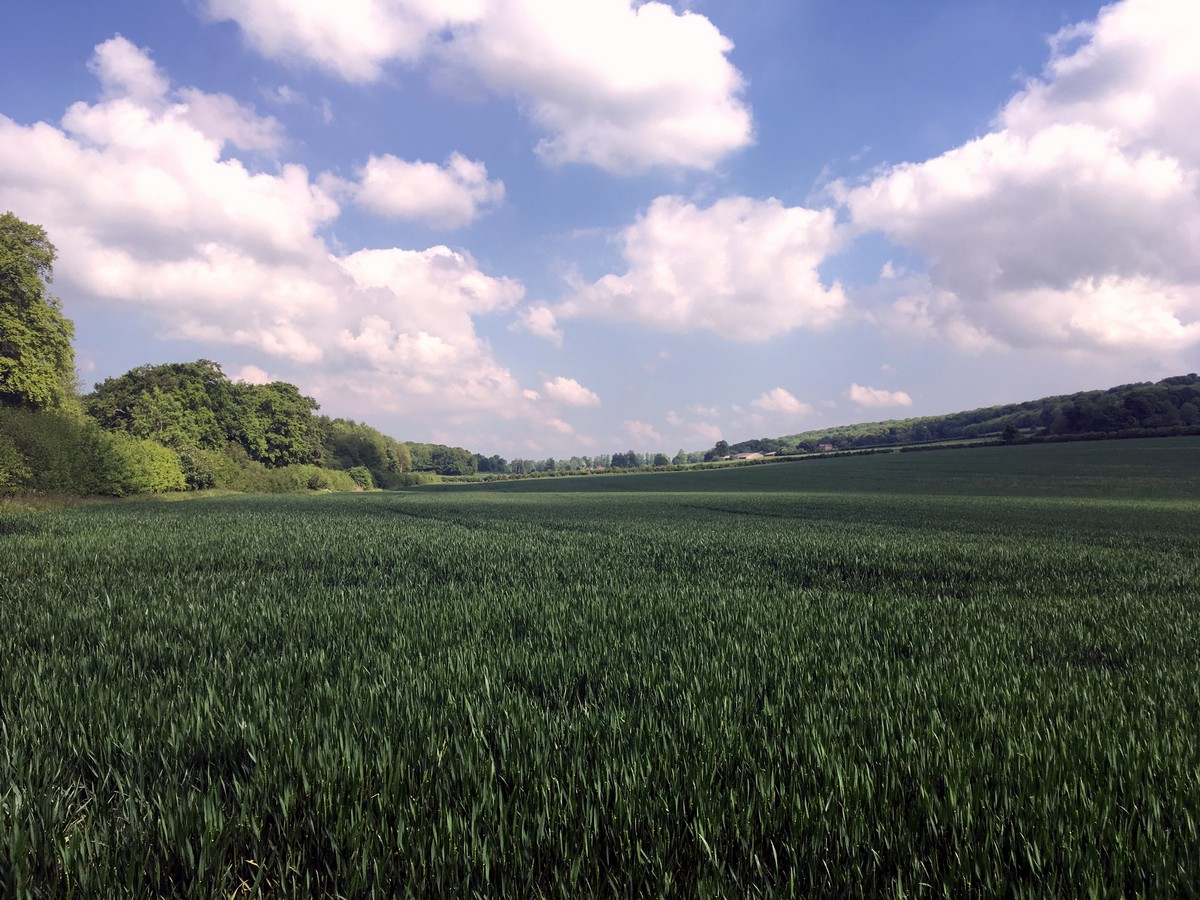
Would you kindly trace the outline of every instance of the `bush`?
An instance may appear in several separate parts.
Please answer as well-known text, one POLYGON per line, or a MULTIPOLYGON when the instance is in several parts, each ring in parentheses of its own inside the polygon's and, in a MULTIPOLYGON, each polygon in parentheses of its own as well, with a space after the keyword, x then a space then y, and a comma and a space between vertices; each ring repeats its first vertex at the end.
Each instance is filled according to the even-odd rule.
POLYGON ((376 486, 371 472, 366 466, 356 466, 349 469, 347 473, 350 478, 360 487, 365 490, 372 490, 376 486))
POLYGON ((35 411, 17 408, 0 408, 0 432, 22 458, 28 471, 20 486, 39 492, 86 494, 104 493, 104 477, 106 444, 104 432, 93 422, 67 412, 55 410, 35 411))
POLYGON ((186 483, 179 456, 172 450, 149 439, 138 439, 119 432, 104 434, 105 451, 103 456, 102 479, 97 492, 117 496, 144 493, 157 493, 185 490, 186 483))
POLYGON ((179 455, 188 490, 199 490, 230 487, 239 476, 239 466, 227 452, 219 450, 205 450, 192 447, 181 450, 179 455))
MULTIPOLYGON (((430 472, 407 472, 403 473, 396 473, 394 488, 407 487, 441 483, 443 479, 440 475, 430 472)), ((388 485, 390 489, 394 485, 388 485)))
POLYGON ((339 492, 348 492, 361 489, 347 472, 325 469, 313 465, 297 464, 274 468, 267 468, 257 463, 253 463, 241 470, 229 486, 234 489, 250 493, 268 493, 273 494, 302 493, 308 491, 327 490, 339 492))
POLYGON ((14 443, 6 434, 0 433, 0 493, 6 493, 23 487, 32 474, 23 456, 14 443))

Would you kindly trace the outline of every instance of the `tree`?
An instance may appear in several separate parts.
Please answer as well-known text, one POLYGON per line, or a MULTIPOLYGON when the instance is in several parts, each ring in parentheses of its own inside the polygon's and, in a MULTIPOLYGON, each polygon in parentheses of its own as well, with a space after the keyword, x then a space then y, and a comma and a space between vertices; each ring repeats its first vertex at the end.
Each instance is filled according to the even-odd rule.
POLYGON ((75 393, 74 354, 71 342, 74 335, 73 323, 62 314, 60 301, 48 292, 56 250, 42 227, 25 222, 9 211, 0 216, 0 404, 35 409, 59 407, 75 393))

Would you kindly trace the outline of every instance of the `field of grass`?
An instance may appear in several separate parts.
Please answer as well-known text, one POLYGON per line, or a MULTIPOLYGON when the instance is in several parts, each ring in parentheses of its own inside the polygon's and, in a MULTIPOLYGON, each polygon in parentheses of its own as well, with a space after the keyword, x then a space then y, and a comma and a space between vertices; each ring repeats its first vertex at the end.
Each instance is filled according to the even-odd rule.
POLYGON ((947 494, 981 496, 1114 497, 1178 499, 1200 499, 1200 437, 1176 437, 1128 441, 1103 441, 902 453, 895 451, 880 454, 739 465, 717 470, 710 469, 631 475, 610 474, 491 482, 485 485, 448 483, 425 489, 450 491, 473 490, 527 492, 643 492, 647 491, 750 492, 760 491, 913 494, 947 494))
POLYGON ((42 513, 0 512, 0 897, 618 896, 1190 896, 1200 887, 1200 494, 1200 439, 1178 439, 898 454, 669 475, 558 479, 396 494, 213 498, 180 503, 95 504, 42 513))

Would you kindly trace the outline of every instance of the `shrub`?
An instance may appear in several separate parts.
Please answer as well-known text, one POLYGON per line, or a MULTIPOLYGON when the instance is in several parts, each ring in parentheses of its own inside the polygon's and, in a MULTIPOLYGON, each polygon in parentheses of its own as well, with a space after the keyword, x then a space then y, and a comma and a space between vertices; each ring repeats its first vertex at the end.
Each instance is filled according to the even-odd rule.
POLYGON ((4 434, 0 433, 0 493, 10 492, 23 486, 32 474, 22 455, 11 438, 4 434))
POLYGON ((347 473, 350 478, 360 487, 365 490, 370 490, 376 487, 371 471, 366 466, 356 466, 349 469, 347 473))
POLYGON ((396 474, 394 488, 407 487, 441 483, 443 479, 440 475, 430 472, 406 472, 396 474))
POLYGON ((192 447, 178 451, 188 490, 198 490, 230 487, 239 475, 239 466, 228 453, 220 450, 205 450, 192 447))
POLYGON ((103 435, 104 449, 100 483, 96 492, 119 496, 141 493, 156 493, 185 490, 186 482, 179 456, 172 450, 149 439, 136 439, 118 431, 103 435))
POLYGON ((23 459, 28 471, 21 486, 37 491, 83 494, 103 493, 105 435, 95 423, 67 412, 55 410, 35 411, 17 408, 0 409, 0 432, 23 459))

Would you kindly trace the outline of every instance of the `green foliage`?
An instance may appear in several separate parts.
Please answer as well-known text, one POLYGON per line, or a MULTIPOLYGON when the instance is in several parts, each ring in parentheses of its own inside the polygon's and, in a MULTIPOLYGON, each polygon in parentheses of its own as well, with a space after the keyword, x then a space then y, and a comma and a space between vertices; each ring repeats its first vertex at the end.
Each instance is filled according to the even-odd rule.
POLYGON ((325 464, 334 468, 349 470, 364 468, 370 472, 372 486, 389 488, 398 485, 396 476, 413 468, 409 447, 367 425, 343 419, 329 419, 323 416, 319 422, 325 464))
POLYGON ((227 483, 220 486, 247 493, 281 494, 314 491, 329 491, 348 492, 362 490, 347 472, 327 469, 312 465, 297 464, 273 468, 251 461, 238 467, 236 473, 227 483))
POLYGON ((28 480, 32 474, 23 456, 12 439, 6 434, 0 432, 0 494, 10 492, 23 486, 28 480))
POLYGON ((252 458, 271 466, 314 463, 320 456, 320 435, 318 423, 312 414, 318 407, 315 401, 302 395, 295 386, 285 382, 275 382, 265 385, 235 385, 244 413, 240 435, 252 458))
POLYGON ((36 410, 12 407, 0 409, 0 431, 20 454, 28 471, 19 486, 30 490, 53 493, 99 494, 106 493, 108 487, 106 453, 109 447, 105 433, 92 422, 61 410, 36 410))
POLYGON ((74 324, 62 314, 60 301, 48 292, 56 251, 43 228, 23 221, 9 211, 0 216, 0 404, 36 409, 60 407, 72 396, 75 382, 73 340, 74 324))
POLYGON ((149 438, 177 450, 219 450, 231 442, 241 445, 250 460, 273 466, 316 462, 321 454, 319 425, 313 414, 318 405, 292 385, 284 382, 256 385, 230 382, 216 362, 201 359, 195 362, 140 366, 121 376, 102 381, 83 401, 86 411, 107 429, 149 438))
POLYGON ((431 490, 479 490, 496 493, 634 493, 677 492, 730 493, 788 492, 935 495, 942 493, 999 497, 1027 495, 1041 497, 1116 497, 1200 500, 1200 469, 1194 462, 1200 450, 1200 437, 1166 437, 1147 440, 1076 442, 1065 444, 1032 444, 1015 447, 990 446, 933 453, 904 453, 889 451, 863 455, 781 461, 760 461, 747 465, 713 464, 709 467, 662 473, 585 475, 568 478, 501 481, 473 487, 446 484, 431 490))
POLYGON ((776 450, 811 452, 828 443, 836 450, 993 437, 1012 443, 1032 435, 1050 437, 1152 434, 1200 426, 1200 374, 1169 377, 1157 383, 1141 383, 943 415, 834 427, 773 439, 766 438, 734 444, 729 448, 733 453, 776 450))
POLYGON ((179 456, 169 448, 149 439, 136 439, 120 433, 109 433, 103 437, 101 488, 99 492, 115 496, 184 490, 186 483, 179 456))
POLYGON ((442 475, 453 476, 475 474, 479 468, 475 454, 460 447, 450 447, 445 445, 408 442, 406 445, 410 452, 414 471, 432 472, 442 475))
POLYGON ((348 470, 347 475, 358 485, 364 489, 369 490, 375 488, 375 483, 370 469, 364 466, 357 466, 348 470))
POLYGON ((120 496, 146 492, 153 493, 184 489, 185 483, 179 456, 173 451, 155 442, 119 433, 106 433, 93 421, 61 410, 0 409, 0 447, 6 444, 15 450, 24 464, 21 477, 8 486, 49 493, 120 496))
POLYGON ((149 437, 169 446, 220 449, 243 428, 244 404, 240 402, 238 386, 228 381, 217 363, 207 360, 190 363, 139 366, 121 376, 104 380, 83 400, 85 411, 108 430, 128 431, 138 436, 149 437))
MULTIPOLYGON (((188 491, 218 488, 230 488, 238 476, 239 468, 238 464, 227 450, 205 450, 192 447, 185 447, 178 452, 188 491)), ((242 450, 242 457, 245 462, 250 462, 242 450)))
POLYGON ((1196 743, 1200 560, 1195 440, 1168 440, 1141 454, 1133 442, 887 456, 713 471, 553 481, 652 485, 644 493, 498 494, 491 490, 84 506, 5 525, 0 614, 0 893, 5 896, 538 897, 619 896, 1175 896, 1200 880, 1200 744, 1196 743), (885 465, 892 493, 870 493, 850 481, 853 469, 885 465), (1076 473, 1065 499, 1046 488, 1065 469, 1076 473), (972 473, 991 497, 966 493, 972 473), (738 479, 777 478, 771 491, 738 479), (995 461, 1025 457, 996 477, 995 461))
POLYGON ((418 486, 434 485, 442 483, 442 477, 436 473, 430 472, 415 471, 403 473, 396 478, 396 487, 402 488, 418 486))

